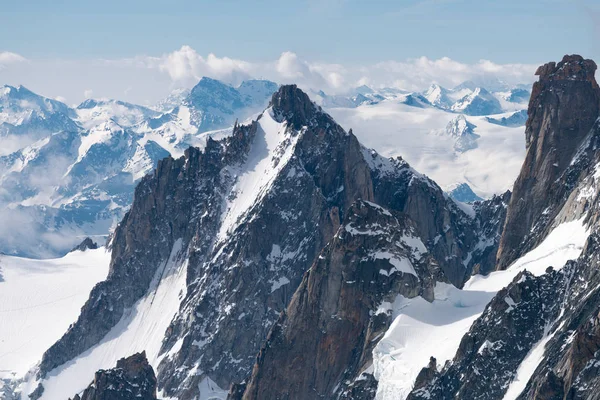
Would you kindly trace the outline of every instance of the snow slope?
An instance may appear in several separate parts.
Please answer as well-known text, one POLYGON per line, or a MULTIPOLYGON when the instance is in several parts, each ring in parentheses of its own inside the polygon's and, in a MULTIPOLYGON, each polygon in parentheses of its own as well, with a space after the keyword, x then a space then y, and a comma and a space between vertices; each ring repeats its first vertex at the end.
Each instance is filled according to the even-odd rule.
POLYGON ((93 250, 71 252, 62 258, 46 260, 36 260, 7 256, 0 256, 0 378, 19 377, 23 375, 36 363, 40 360, 43 352, 62 336, 71 323, 75 321, 93 286, 106 277, 111 255, 103 248, 93 250))
POLYGON ((419 108, 391 101, 384 101, 373 105, 365 105, 355 108, 335 108, 326 110, 346 129, 352 129, 363 145, 374 149, 384 156, 389 157, 401 156, 420 172, 429 176, 444 189, 466 182, 478 196, 487 198, 511 188, 520 170, 525 154, 525 144, 524 127, 505 127, 488 122, 486 117, 466 116, 466 120, 474 125, 474 133, 479 136, 476 140, 477 147, 462 153, 455 151, 456 139, 444 131, 450 121, 456 118, 456 114, 431 107, 419 108))
MULTIPOLYGON (((44 383, 44 393, 41 400, 66 399, 85 389, 96 371, 100 369, 112 368, 120 358, 127 357, 137 352, 145 351, 151 365, 156 368, 160 360, 158 353, 168 326, 179 307, 180 300, 185 296, 186 287, 185 282, 187 260, 184 263, 180 239, 173 246, 169 260, 158 270, 146 296, 139 301, 103 339, 100 343, 68 363, 50 372, 44 383)), ((26 395, 38 386, 34 376, 21 386, 22 400, 28 400, 26 395)))
POLYGON ((231 174, 237 177, 232 191, 236 197, 229 197, 224 207, 223 220, 218 236, 218 240, 225 240, 249 208, 259 200, 268 190, 280 171, 293 154, 295 146, 300 134, 294 136, 287 134, 285 123, 279 123, 273 117, 271 107, 262 114, 258 122, 259 126, 254 139, 254 144, 244 163, 237 168, 230 170, 231 174))
MULTIPOLYGON (((68 363, 50 372, 44 383, 45 390, 41 399, 45 400, 66 399, 86 388, 97 369, 113 368, 117 360, 145 350, 150 363, 155 369, 160 361, 158 353, 167 328, 173 317, 178 310, 181 298, 185 297, 186 286, 185 282, 187 261, 183 263, 181 240, 178 240, 173 247, 170 258, 163 267, 158 270, 146 296, 139 301, 104 338, 99 344, 68 363)), ((22 395, 22 400, 28 400, 26 395, 36 388, 37 382, 33 376, 21 387, 22 395)))
MULTIPOLYGON (((428 364, 430 356, 436 357, 439 366, 454 357, 463 336, 496 293, 510 283, 518 273, 526 269, 537 276, 543 274, 548 266, 552 266, 556 269, 562 268, 568 260, 578 258, 590 232, 583 226, 583 219, 561 224, 555 228, 540 245, 519 259, 507 270, 494 272, 486 276, 476 275, 467 282, 462 290, 448 284, 438 283, 435 290, 435 299, 431 304, 420 297, 409 299, 399 295, 391 305, 384 305, 378 312, 391 311, 394 319, 389 329, 373 351, 373 369, 375 377, 379 381, 376 400, 403 400, 410 392, 419 371, 428 364)), ((533 372, 538 365, 545 343, 539 343, 540 350, 534 349, 531 357, 526 358, 519 370, 526 384, 527 371, 533 372)), ((511 391, 518 391, 519 385, 513 388, 511 384, 511 391)))

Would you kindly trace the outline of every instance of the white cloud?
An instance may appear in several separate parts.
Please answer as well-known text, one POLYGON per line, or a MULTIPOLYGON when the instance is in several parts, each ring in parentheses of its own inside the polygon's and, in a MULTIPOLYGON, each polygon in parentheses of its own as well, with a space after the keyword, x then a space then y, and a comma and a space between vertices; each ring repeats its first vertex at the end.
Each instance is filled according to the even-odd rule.
POLYGON ((7 51, 0 51, 0 71, 1 71, 8 67, 9 65, 14 64, 22 63, 27 61, 27 59, 20 55, 19 54, 7 51))
POLYGON ((61 96, 73 104, 91 96, 115 98, 127 101, 144 104, 152 104, 164 97, 175 88, 192 86, 204 75, 236 85, 249 78, 269 79, 279 83, 295 83, 304 88, 321 89, 328 93, 340 93, 363 84, 375 87, 391 86, 411 90, 422 90, 434 82, 448 87, 452 87, 466 80, 480 80, 491 81, 499 79, 509 84, 533 82, 536 65, 520 64, 498 64, 485 59, 472 64, 462 63, 447 57, 432 59, 425 57, 403 60, 389 60, 367 65, 345 65, 305 60, 296 53, 289 51, 283 52, 277 59, 253 62, 210 54, 203 56, 190 46, 183 46, 178 50, 158 56, 140 56, 118 59, 56 60, 27 60, 18 54, 5 52, 0 54, 0 65, 4 66, 1 84, 6 83, 15 85, 22 84, 39 93, 51 97, 61 96))
POLYGON ((27 60, 22 56, 16 53, 5 51, 4 52, 0 52, 0 64, 5 64, 23 62, 27 60))
POLYGON ((247 62, 226 57, 220 58, 211 53, 205 58, 198 54, 194 49, 189 46, 182 46, 180 50, 164 55, 158 65, 159 70, 166 72, 175 83, 179 84, 188 85, 196 83, 203 76, 208 76, 229 81, 241 81, 250 77, 251 64, 247 62))

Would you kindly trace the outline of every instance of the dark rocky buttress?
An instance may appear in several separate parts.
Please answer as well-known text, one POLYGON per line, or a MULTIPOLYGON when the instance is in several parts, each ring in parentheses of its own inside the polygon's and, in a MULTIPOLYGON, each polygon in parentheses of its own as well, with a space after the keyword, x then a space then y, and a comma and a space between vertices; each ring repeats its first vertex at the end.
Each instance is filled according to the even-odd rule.
POLYGON ((539 76, 539 81, 534 83, 528 110, 528 119, 526 125, 526 157, 519 175, 515 183, 507 214, 506 221, 497 256, 497 269, 504 269, 520 256, 540 243, 552 227, 553 222, 579 180, 588 174, 581 174, 582 167, 587 151, 591 132, 597 130, 596 122, 600 112, 600 89, 594 77, 597 65, 591 60, 586 60, 577 55, 567 55, 558 63, 551 62, 539 67, 535 74, 539 76))
POLYGON ((104 370, 100 370, 95 374, 93 382, 80 394, 76 394, 72 400, 155 400, 157 397, 157 381, 154 372, 147 359, 145 353, 138 353, 129 357, 118 360, 115 368, 104 370))

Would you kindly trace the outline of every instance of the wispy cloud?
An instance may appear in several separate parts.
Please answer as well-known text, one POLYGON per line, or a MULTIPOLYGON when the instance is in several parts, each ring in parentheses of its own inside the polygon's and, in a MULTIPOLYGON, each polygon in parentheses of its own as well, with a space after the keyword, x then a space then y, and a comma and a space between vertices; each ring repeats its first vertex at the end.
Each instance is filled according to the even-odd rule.
POLYGON ((140 55, 135 57, 115 59, 73 60, 29 60, 24 64, 25 58, 15 53, 0 53, 0 65, 6 65, 1 78, 10 84, 22 84, 39 93, 55 98, 59 96, 75 103, 91 96, 116 98, 139 103, 153 103, 164 97, 175 88, 192 86, 204 75, 236 85, 245 79, 254 78, 268 79, 281 83, 296 83, 304 88, 319 89, 331 93, 342 93, 364 83, 376 87, 395 87, 411 90, 422 90, 433 82, 448 86, 452 86, 469 79, 496 78, 511 84, 531 82, 537 65, 523 64, 499 64, 489 60, 482 60, 476 63, 466 64, 446 57, 435 59, 424 57, 402 60, 387 60, 367 65, 346 65, 307 60, 292 51, 284 51, 277 59, 260 62, 243 60, 214 54, 202 55, 190 46, 184 45, 180 49, 157 56, 140 55))
POLYGON ((5 69, 8 65, 12 64, 21 63, 27 61, 27 59, 19 54, 7 51, 0 51, 0 70, 5 69))

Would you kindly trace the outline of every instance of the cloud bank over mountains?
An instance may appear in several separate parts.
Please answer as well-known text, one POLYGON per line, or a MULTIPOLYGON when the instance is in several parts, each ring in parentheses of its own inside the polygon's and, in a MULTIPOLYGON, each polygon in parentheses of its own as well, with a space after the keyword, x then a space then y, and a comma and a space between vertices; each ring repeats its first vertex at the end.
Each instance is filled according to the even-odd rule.
POLYGON ((200 54, 190 46, 184 45, 180 49, 159 56, 139 55, 131 58, 66 60, 62 59, 37 59, 6 51, 0 51, 0 80, 2 84, 23 85, 41 94, 75 104, 91 96, 113 98, 143 104, 152 104, 168 95, 173 89, 193 86, 204 75, 236 85, 245 79, 256 78, 268 79, 280 83, 295 83, 306 89, 320 89, 332 94, 345 92, 354 87, 365 84, 374 87, 394 87, 409 90, 423 90, 433 82, 450 88, 467 80, 486 81, 500 80, 508 84, 529 83, 533 81, 536 64, 498 64, 488 60, 482 60, 473 64, 467 64, 445 57, 436 60, 425 57, 400 61, 389 60, 367 65, 346 65, 306 60, 294 52, 285 51, 276 60, 258 61, 248 61, 227 57, 220 57, 212 53, 205 56, 200 54))

